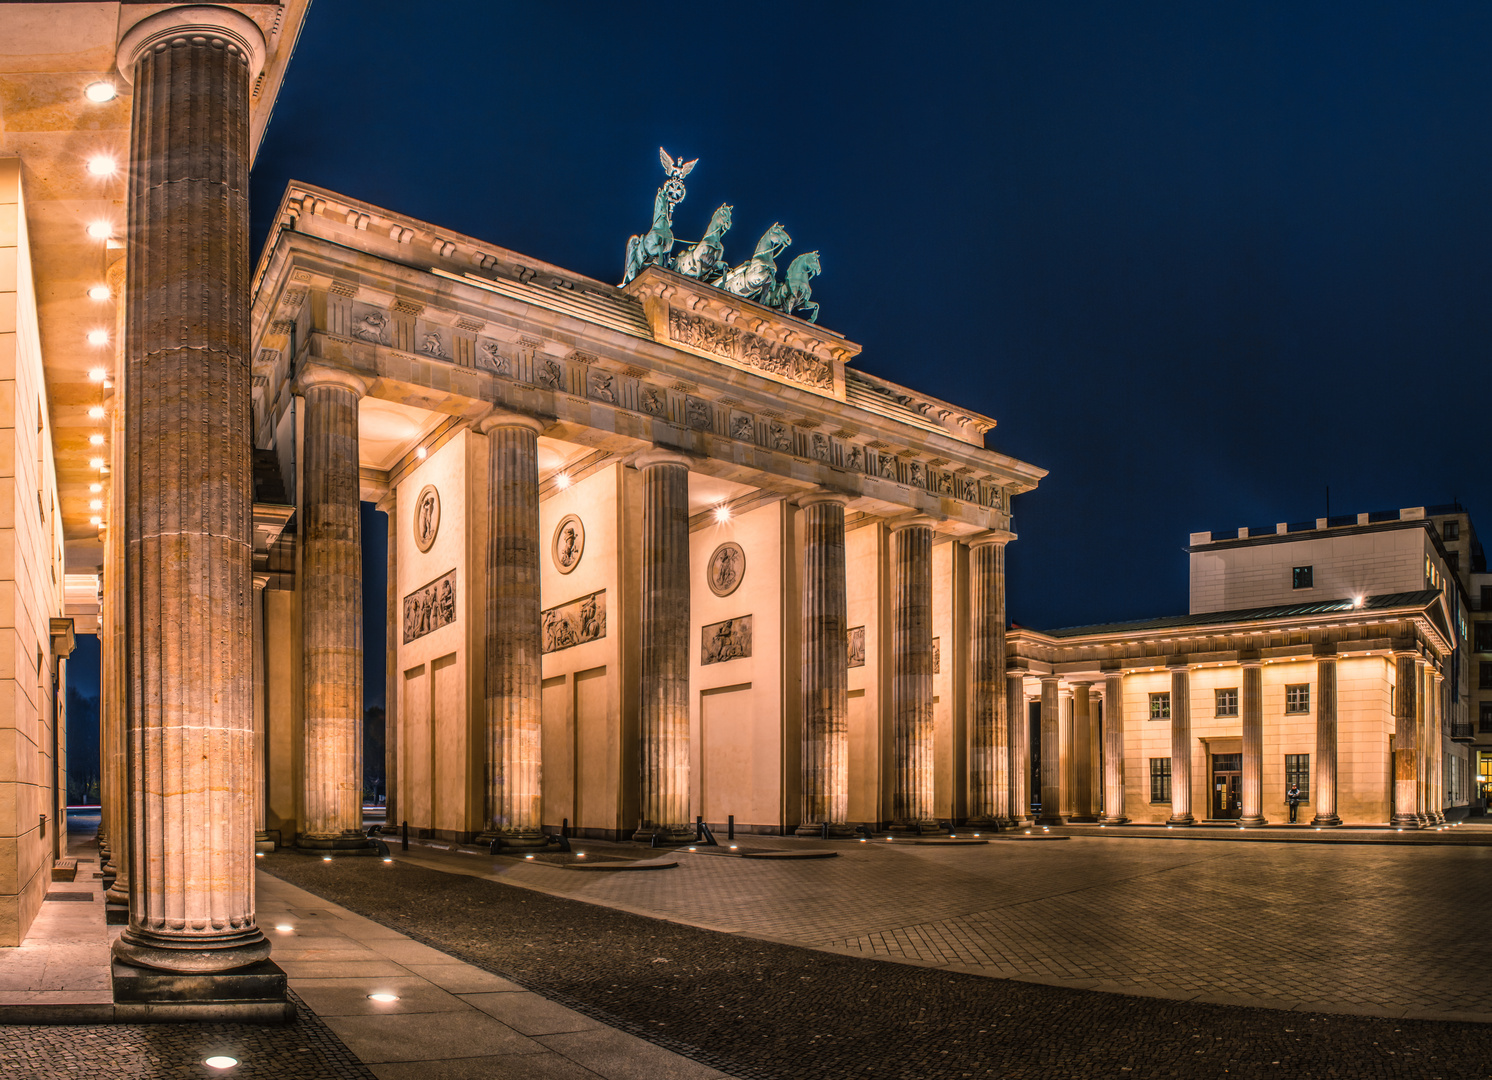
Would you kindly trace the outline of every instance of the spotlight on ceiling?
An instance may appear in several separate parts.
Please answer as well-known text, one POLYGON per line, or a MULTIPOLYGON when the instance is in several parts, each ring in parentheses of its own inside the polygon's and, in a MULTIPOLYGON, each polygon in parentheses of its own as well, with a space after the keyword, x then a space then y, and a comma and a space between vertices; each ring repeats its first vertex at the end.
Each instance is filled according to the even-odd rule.
POLYGON ((103 469, 104 465, 104 459, 101 457, 92 457, 89 462, 90 467, 96 469, 103 469))
POLYGON ((88 159, 87 166, 87 171, 94 176, 104 177, 113 175, 117 170, 117 163, 113 157, 106 155, 96 155, 88 159))
POLYGON ((108 221, 97 221, 88 225, 86 229, 87 235, 96 240, 108 240, 113 234, 113 227, 108 221))
POLYGON ((556 487, 560 490, 566 490, 571 486, 572 481, 567 472, 560 472, 555 479, 556 487))
POLYGON ((87 340, 90 345, 100 346, 108 344, 109 339, 108 330, 98 329, 87 332, 87 340))
POLYGON ((721 524, 729 522, 731 518, 731 511, 728 505, 722 504, 714 508, 714 517, 716 522, 721 524))
POLYGON ((117 94, 117 89, 111 81, 104 80, 90 84, 85 88, 84 93, 88 100, 97 103, 103 103, 113 100, 117 94))
POLYGON ((89 371, 88 376, 91 382, 104 382, 107 378, 108 374, 106 369, 100 368, 94 368, 89 371))
POLYGON ((91 406, 88 411, 88 416, 92 419, 102 419, 106 413, 102 406, 91 406))
POLYGON ((418 460, 426 460, 428 453, 426 447, 420 446, 415 450, 415 455, 418 460))
POLYGON ((98 301, 105 301, 111 298, 111 291, 107 285, 96 285, 88 289, 88 298, 98 301))
POLYGON ((105 437, 99 433, 95 433, 91 435, 89 440, 91 445, 96 446, 102 446, 105 441, 105 437))

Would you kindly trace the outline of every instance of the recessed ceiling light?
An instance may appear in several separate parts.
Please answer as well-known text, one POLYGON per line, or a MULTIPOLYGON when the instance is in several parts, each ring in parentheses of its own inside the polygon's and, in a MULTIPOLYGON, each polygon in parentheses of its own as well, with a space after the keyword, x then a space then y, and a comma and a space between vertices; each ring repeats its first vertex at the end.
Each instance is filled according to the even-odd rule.
POLYGON ((89 417, 93 419, 102 419, 106 413, 102 406, 93 406, 89 408, 88 413, 89 417))
POLYGON ((568 489, 572 482, 567 472, 561 472, 556 477, 556 487, 562 490, 568 489))
POLYGON ((107 378, 107 373, 106 369, 100 368, 95 368, 90 370, 88 376, 90 381, 99 382, 104 382, 107 378))
POLYGON ((714 517, 717 523, 725 523, 729 521, 731 517, 731 511, 729 506, 723 504, 716 507, 714 511, 714 517))
POLYGON ((95 285, 88 290, 88 298, 98 301, 105 301, 111 298, 111 291, 107 285, 95 285))
POLYGON ((97 346, 106 345, 109 340, 108 330, 96 329, 87 332, 87 340, 89 344, 97 346))
POLYGON ((102 240, 108 240, 113 234, 113 227, 108 221, 98 221, 92 223, 87 226, 86 231, 89 236, 95 239, 102 240))
POLYGON ((97 526, 102 526, 102 521, 101 517, 97 516, 92 516, 89 520, 91 525, 97 526))
POLYGON ((89 463, 91 468, 100 469, 104 468, 104 459, 101 457, 91 457, 89 463))
POLYGON ((419 446, 416 450, 415 454, 418 460, 425 460, 429 451, 423 446, 419 446))
POLYGON ((90 486, 90 492, 95 493, 101 493, 103 489, 102 483, 92 483, 90 486))
POLYGON ((111 81, 104 80, 92 83, 86 87, 84 92, 87 99, 99 104, 113 100, 117 94, 117 89, 111 81))
POLYGON ((90 500, 89 507, 90 510, 101 511, 103 507, 103 503, 101 499, 90 500))
POLYGON ((106 155, 96 155, 88 159, 87 169, 90 174, 97 176, 112 176, 117 170, 117 163, 113 157, 106 155))
POLYGON ((105 441, 105 437, 101 434, 95 433, 90 436, 89 442, 92 446, 102 446, 105 441))

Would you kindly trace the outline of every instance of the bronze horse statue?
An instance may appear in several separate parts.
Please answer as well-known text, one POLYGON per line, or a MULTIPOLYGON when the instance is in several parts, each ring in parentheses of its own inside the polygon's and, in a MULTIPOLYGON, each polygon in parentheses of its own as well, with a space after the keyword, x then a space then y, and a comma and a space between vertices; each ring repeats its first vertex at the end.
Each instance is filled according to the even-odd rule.
POLYGON ((674 261, 673 268, 680 274, 711 284, 726 273, 729 269, 723 258, 724 253, 722 237, 732 226, 732 206, 723 203, 713 214, 709 228, 701 240, 688 248, 674 261))
POLYGON ((647 265, 653 263, 665 263, 673 248, 675 241, 671 226, 671 219, 674 202, 669 198, 666 187, 658 190, 655 200, 652 227, 647 233, 630 237, 627 243, 623 285, 631 281, 647 265))
POLYGON ((716 285, 723 290, 748 299, 759 300, 774 289, 776 281, 775 257, 793 241, 780 223, 774 223, 761 238, 751 259, 729 270, 716 285))
POLYGON ((822 271, 818 251, 810 251, 797 256, 789 266, 785 281, 774 284, 767 299, 763 301, 769 306, 782 310, 784 314, 793 315, 798 309, 811 310, 806 320, 816 323, 820 305, 811 301, 810 280, 822 271))

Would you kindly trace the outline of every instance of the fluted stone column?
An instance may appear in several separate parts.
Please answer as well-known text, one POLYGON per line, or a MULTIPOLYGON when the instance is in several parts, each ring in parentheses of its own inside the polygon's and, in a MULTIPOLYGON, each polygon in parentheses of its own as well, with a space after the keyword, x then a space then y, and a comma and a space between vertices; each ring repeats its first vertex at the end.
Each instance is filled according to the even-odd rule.
POLYGON ((1121 671, 1106 674, 1103 704, 1104 787, 1103 812, 1100 821, 1105 824, 1121 824, 1129 820, 1125 814, 1125 763, 1123 686, 1124 676, 1121 671))
POLYGON ((271 950, 254 920, 251 666, 252 545, 249 334, 248 193, 250 87, 263 63, 264 41, 254 22, 226 8, 187 8, 154 13, 127 32, 119 47, 119 69, 134 83, 129 184, 126 392, 125 546, 130 706, 128 711, 130 922, 112 948, 122 963, 193 974, 227 971, 265 960, 271 950))
POLYGON ((1030 784, 1032 773, 1030 746, 1029 718, 1024 688, 1024 675, 1020 672, 1006 672, 1006 715, 1010 749, 1009 794, 1009 816, 1013 824, 1019 825, 1031 822, 1030 784))
POLYGON ((1095 817, 1092 808, 1092 788, 1095 771, 1095 763, 1092 756, 1093 704, 1089 683, 1074 683, 1072 690, 1072 793, 1071 798, 1072 820, 1092 821, 1095 817))
POLYGON ((1057 812, 1067 821, 1075 815, 1074 803, 1075 775, 1073 688, 1068 685, 1062 685, 1059 691, 1057 718, 1059 736, 1058 743, 1058 772, 1060 797, 1057 812))
POLYGON ((1263 812, 1262 770, 1263 755, 1262 661, 1257 658, 1244 658, 1241 663, 1242 674, 1240 693, 1240 704, 1242 739, 1241 811, 1240 825, 1244 827, 1260 827, 1268 824, 1263 812))
POLYGON ((346 371, 315 365, 301 375, 299 388, 304 400, 302 527, 302 617, 304 648, 304 820, 298 846, 319 850, 366 850, 369 843, 362 830, 362 789, 363 665, 358 403, 366 388, 362 380, 346 371))
POLYGON ((1430 799, 1429 784, 1433 763, 1429 748, 1428 724, 1429 708, 1429 689, 1428 664, 1422 656, 1416 661, 1416 705, 1415 722, 1420 765, 1416 786, 1416 815, 1423 826, 1432 822, 1429 806, 1430 799))
POLYGON ((1167 824, 1176 825, 1191 825, 1195 820, 1192 813, 1191 736, 1189 702, 1189 670, 1183 666, 1172 668, 1171 708, 1172 758, 1172 812, 1167 824))
POLYGON ((1338 747, 1337 686, 1337 659, 1333 656, 1321 656, 1317 662, 1317 735, 1312 796, 1317 811, 1311 823, 1318 827, 1333 827, 1342 824, 1337 812, 1337 769, 1338 747))
POLYGON ((1003 531, 978 535, 970 541, 970 600, 971 699, 970 703, 969 824, 991 826, 1009 821, 1011 759, 1006 686, 1006 627, 1004 597, 1004 546, 1014 535, 1003 531))
POLYGON ((640 804, 642 819, 634 840, 646 841, 656 834, 661 842, 684 843, 693 836, 690 814, 689 758, 690 590, 689 569, 688 492, 689 458, 657 449, 640 456, 634 464, 643 475, 643 511, 641 611, 641 771, 640 804))
POLYGON ((799 835, 821 835, 826 825, 830 836, 848 836, 853 833, 847 822, 848 798, 848 709, 847 598, 844 511, 846 497, 822 491, 799 499, 804 541, 802 651, 802 784, 799 835))
POLYGON ((391 486, 390 490, 377 504, 377 509, 386 514, 387 524, 386 621, 385 632, 385 820, 384 833, 393 833, 400 823, 397 793, 400 739, 399 726, 399 693, 400 687, 398 653, 401 617, 397 559, 398 541, 397 488, 391 486))
POLYGON ((1438 669, 1431 669, 1432 687, 1431 699, 1433 706, 1433 713, 1431 721, 1432 742, 1434 747, 1434 760, 1433 779, 1434 797, 1432 806, 1437 824, 1444 824, 1446 820, 1444 813, 1445 798, 1444 779, 1445 754, 1443 747, 1445 694, 1443 684, 1443 677, 1438 669))
POLYGON ((930 519, 919 518, 893 526, 895 596, 892 687, 894 726, 894 750, 893 829, 936 828, 933 806, 934 792, 932 606, 931 550, 933 531, 930 519))
POLYGON ((1400 828, 1418 828, 1420 823, 1416 813, 1419 766, 1416 721, 1416 683, 1417 679, 1416 654, 1411 651, 1396 651, 1394 655, 1396 674, 1394 701, 1395 734, 1394 741, 1394 810, 1390 824, 1400 828))
POLYGON ((267 831, 268 772, 267 767, 267 707, 268 689, 265 682, 265 661, 264 608, 265 592, 269 579, 269 574, 254 573, 252 577, 253 590, 251 635, 253 656, 252 669, 253 725, 253 803, 254 839, 256 852, 273 850, 274 844, 267 831))
POLYGON ((1061 812, 1062 793, 1061 774, 1061 722, 1060 679, 1053 675, 1041 678, 1040 719, 1040 798, 1041 812, 1036 823, 1046 825, 1060 825, 1065 822, 1061 812))
POLYGON ((547 843, 541 828, 541 627, 538 451, 537 438, 544 425, 532 418, 505 413, 486 417, 478 427, 488 440, 488 537, 486 566, 485 655, 486 838, 500 838, 507 846, 536 847, 547 843))

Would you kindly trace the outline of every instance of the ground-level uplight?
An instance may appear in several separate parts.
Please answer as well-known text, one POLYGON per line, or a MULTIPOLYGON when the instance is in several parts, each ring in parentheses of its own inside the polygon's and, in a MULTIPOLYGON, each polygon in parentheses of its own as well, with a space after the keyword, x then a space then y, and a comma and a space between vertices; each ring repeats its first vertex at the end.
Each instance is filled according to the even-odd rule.
POLYGON ((211 1068, 219 1070, 225 1070, 233 1068, 239 1064, 238 1059, 225 1055, 215 1055, 204 1060, 204 1064, 211 1068))
POLYGON ((394 860, 391 858, 384 858, 382 861, 386 864, 391 864, 394 860))
POLYGON ((322 856, 322 861, 332 861, 332 857, 330 856, 324 856, 323 858, 322 856))
POLYGON ((398 1001, 399 999, 398 995, 385 992, 377 992, 367 996, 371 1000, 383 1003, 398 1001))
POLYGON ((277 924, 275 927, 276 930, 282 932, 289 932, 294 930, 293 925, 287 924, 277 924))

